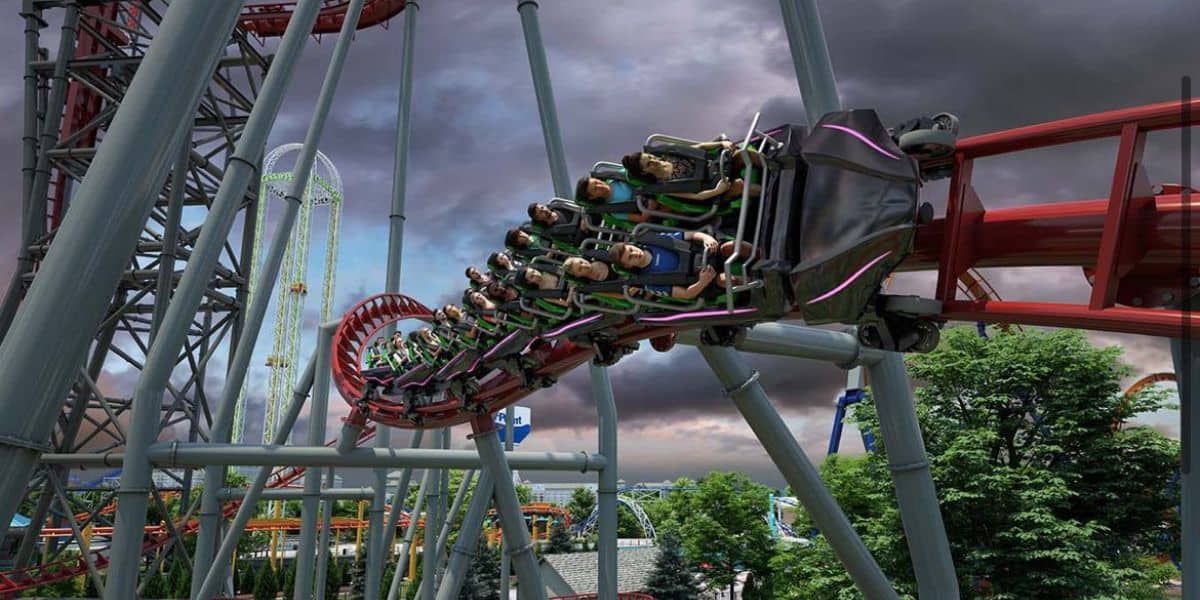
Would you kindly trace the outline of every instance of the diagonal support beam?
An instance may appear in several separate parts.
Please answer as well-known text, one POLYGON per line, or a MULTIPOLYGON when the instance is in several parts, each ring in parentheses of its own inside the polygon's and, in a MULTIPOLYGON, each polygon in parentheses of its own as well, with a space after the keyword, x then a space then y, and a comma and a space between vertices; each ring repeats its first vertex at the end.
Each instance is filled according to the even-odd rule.
POLYGON ((517 574, 524 597, 534 600, 547 600, 547 595, 540 576, 530 537, 512 479, 512 473, 496 432, 494 416, 490 414, 477 417, 471 421, 473 436, 481 461, 483 471, 490 473, 494 482, 494 499, 513 566, 517 574))
POLYGON ((758 373, 751 370, 739 353, 728 348, 702 345, 699 350, 768 454, 829 543, 860 592, 870 600, 898 600, 899 596, 820 478, 818 470, 807 457, 779 414, 770 403, 758 379, 758 373))
POLYGON ((870 366, 868 372, 885 447, 916 579, 920 599, 957 599, 959 595, 958 582, 933 480, 922 439, 902 356, 896 353, 886 353, 882 360, 870 366))

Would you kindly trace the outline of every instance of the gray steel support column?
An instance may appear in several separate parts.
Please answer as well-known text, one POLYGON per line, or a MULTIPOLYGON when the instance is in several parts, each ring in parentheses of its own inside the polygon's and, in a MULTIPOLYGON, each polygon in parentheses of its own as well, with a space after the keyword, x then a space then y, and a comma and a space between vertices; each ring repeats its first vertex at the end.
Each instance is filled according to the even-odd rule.
POLYGON ((462 480, 443 522, 437 541, 437 550, 439 562, 443 560, 450 533, 454 523, 462 509, 467 493, 470 489, 476 474, 476 470, 470 469, 463 473, 462 480))
POLYGON ((821 479, 819 474, 770 402, 758 381, 758 376, 735 351, 728 348, 702 345, 699 350, 767 452, 834 551, 861 593, 869 600, 885 599, 895 600, 899 598, 885 575, 856 532, 821 479))
MULTIPOLYGON (((318 554, 317 558, 316 575, 313 587, 314 597, 324 599, 324 592, 328 575, 329 562, 332 512, 334 498, 325 496, 325 492, 331 491, 334 481, 334 468, 325 468, 325 488, 322 495, 321 508, 322 512, 320 534, 317 548, 318 554)), ((373 491, 368 492, 373 496, 373 491)))
MULTIPOLYGON (((408 155, 411 125, 412 81, 416 20, 420 8, 418 2, 407 2, 404 11, 404 38, 401 53, 401 67, 393 173, 392 201, 389 219, 389 233, 385 288, 386 292, 399 292, 401 272, 408 155)), ((375 473, 376 494, 369 518, 371 535, 368 540, 367 578, 364 596, 366 600, 376 600, 380 597, 383 566, 394 533, 384 532, 384 503, 386 499, 386 471, 380 470, 375 473)), ((377 423, 375 443, 376 448, 390 448, 391 432, 389 427, 377 423)))
MULTIPOLYGON (((38 541, 41 530, 45 522, 53 494, 51 485, 48 481, 43 487, 43 493, 30 520, 31 524, 27 527, 13 562, 16 568, 23 568, 28 566, 38 541)), ((89 387, 84 394, 78 394, 60 440, 60 448, 70 450, 82 423, 90 398, 97 392, 89 387)), ((110 326, 103 330, 96 339, 96 345, 85 372, 87 376, 94 381, 101 371, 110 346, 115 335, 115 326, 110 326)), ((65 481, 67 469, 47 469, 47 477, 61 476, 65 481)))
MULTIPOLYGON (((256 505, 275 467, 266 465, 261 467, 243 499, 235 516, 211 563, 211 567, 203 571, 194 568, 192 575, 194 581, 199 581, 192 593, 192 598, 198 600, 209 600, 219 592, 218 588, 224 581, 241 534, 246 524, 256 513, 256 505)), ((312 387, 318 363, 314 354, 294 388, 292 400, 275 434, 274 441, 280 444, 288 438, 312 387)))
POLYGON ((599 472, 597 498, 599 539, 598 544, 598 556, 597 587, 599 600, 617 600, 617 495, 618 488, 617 446, 618 442, 617 430, 618 418, 611 385, 606 368, 590 364, 592 394, 597 404, 598 417, 599 453, 606 458, 606 467, 599 472))
POLYGON ((159 255, 158 275, 149 338, 151 346, 165 317, 172 294, 172 289, 177 241, 184 201, 186 196, 186 180, 188 176, 192 148, 191 129, 187 128, 182 138, 171 175, 172 180, 164 228, 162 243, 159 255))
MULTIPOLYGON (((423 546, 421 556, 421 581, 417 598, 421 600, 432 600, 435 589, 436 567, 437 560, 436 547, 436 537, 440 515, 441 479, 441 470, 432 470, 432 483, 427 490, 425 517, 425 525, 423 529, 423 546)), ((435 447, 442 447, 440 439, 445 429, 437 432, 435 447)))
POLYGON ((473 420, 474 439, 482 464, 482 470, 491 473, 494 481, 494 499, 512 563, 518 577, 522 596, 535 600, 547 600, 546 591, 541 579, 529 534, 527 530, 513 481, 510 467, 497 436, 494 422, 490 414, 473 420))
MULTIPOLYGON (((321 480, 322 474, 319 469, 308 469, 305 473, 304 492, 301 510, 301 524, 299 546, 296 558, 296 571, 293 600, 306 600, 313 597, 313 571, 317 533, 317 514, 319 507, 321 480)), ((313 383, 312 400, 310 404, 307 443, 311 446, 323 445, 325 441, 331 371, 331 356, 332 336, 340 321, 334 321, 320 325, 318 329, 318 345, 315 357, 316 371, 313 383)))
MULTIPOLYGON (((34 241, 44 233, 46 200, 50 176, 49 151, 57 144, 67 86, 66 69, 67 64, 74 54, 79 18, 79 7, 77 3, 67 3, 60 33, 57 60, 53 74, 47 105, 55 108, 47 110, 41 130, 40 141, 25 139, 24 143, 26 153, 33 147, 36 153, 28 174, 29 186, 23 199, 21 244, 18 250, 17 264, 0 310, 0 341, 5 338, 23 298, 23 285, 22 276, 30 270, 33 264, 30 248, 34 241)), ((29 131, 29 111, 33 111, 33 130, 36 137, 36 106, 28 106, 26 117, 26 131, 29 131)), ((27 18, 26 45, 30 43, 28 28, 30 24, 27 18)), ((26 99, 28 99, 30 81, 26 79, 26 99)), ((37 53, 35 28, 33 53, 37 53)), ((27 69, 31 69, 31 63, 27 62, 27 69)), ((166 131, 175 131, 170 127, 166 131)))
MULTIPOLYGON (((407 467, 401 473, 401 477, 393 496, 390 512, 387 517, 386 524, 383 531, 383 538, 382 543, 384 556, 389 555, 394 541, 394 534, 399 522, 399 518, 403 510, 403 506, 406 501, 411 482, 413 468, 407 467)), ((410 443, 410 448, 415 449, 420 447, 425 432, 422 428, 414 431, 410 443)), ((410 525, 416 517, 410 514, 410 525)), ((393 593, 389 587, 388 598, 392 597, 393 593)))
MULTIPOLYGON (((874 349, 861 347, 854 336, 846 333, 810 327, 776 323, 761 323, 747 331, 745 337, 734 345, 735 349, 746 352, 802 358, 825 361, 844 366, 862 364, 873 364, 881 360, 885 353, 874 349)), ((677 339, 678 343, 696 346, 700 345, 699 330, 679 332, 677 339)))
POLYGON ((571 198, 571 192, 562 139, 549 71, 537 16, 538 4, 536 0, 518 0, 517 7, 520 17, 535 91, 543 135, 548 158, 555 195, 564 198, 571 198))
MULTIPOLYGON (((383 469, 405 468, 456 469, 480 468, 483 462, 475 451, 460 450, 353 448, 345 453, 329 447, 289 446, 277 444, 249 444, 162 442, 149 447, 149 458, 155 466, 163 468, 180 468, 214 465, 332 467, 383 469)), ((602 455, 581 451, 571 452, 512 452, 505 459, 512 467, 524 470, 595 472, 605 467, 607 461, 602 455)), ((78 467, 120 467, 127 459, 120 453, 49 453, 42 455, 42 464, 78 467)))
POLYGON ((436 600, 457 600, 478 544, 478 539, 486 512, 493 496, 494 485, 492 474, 485 470, 481 470, 472 498, 462 524, 458 538, 451 551, 443 577, 436 596, 436 600))
POLYGON ((825 114, 840 110, 840 102, 824 33, 815 0, 779 0, 792 59, 810 127, 815 124, 825 114))
POLYGON ((23 88, 22 179, 21 246, 18 250, 18 266, 14 271, 6 296, 0 308, 0 341, 2 341, 19 303, 23 272, 22 266, 29 261, 30 232, 32 224, 31 206, 33 201, 32 191, 38 155, 38 109, 37 105, 38 79, 34 64, 39 58, 39 40, 42 21, 42 11, 34 5, 33 0, 23 0, 21 14, 24 19, 24 43, 25 69, 23 77, 23 88))
POLYGON ((405 211, 408 153, 410 143, 412 90, 412 83, 416 22, 420 7, 418 1, 408 0, 403 10, 404 24, 404 34, 400 57, 401 61, 397 123, 394 156, 391 212, 389 218, 388 259, 385 287, 385 291, 398 293, 402 261, 402 252, 405 211))
POLYGON ((423 474, 411 512, 408 526, 406 528, 404 538, 399 549, 397 565, 387 595, 387 600, 397 600, 400 582, 407 574, 409 562, 409 550, 413 543, 420 518, 420 514, 425 502, 426 491, 433 485, 433 470, 426 469, 423 474))
MULTIPOLYGON (((443 525, 450 519, 451 498, 450 495, 450 469, 443 469, 441 472, 442 483, 440 489, 440 496, 441 504, 439 510, 439 520, 437 530, 440 534, 443 525)), ((451 443, 450 428, 443 428, 443 443, 442 447, 446 450, 450 449, 451 443)), ((439 546, 437 556, 437 564, 440 569, 442 553, 444 550, 444 546, 439 546)), ((440 581, 440 573, 436 576, 440 581)))
MULTIPOLYGON (((23 92, 22 173, 22 232, 28 227, 29 207, 37 158, 38 119, 37 114, 37 83, 38 77, 33 64, 39 60, 39 41, 42 18, 41 10, 35 6, 33 0, 23 0, 21 14, 24 19, 24 46, 25 68, 23 76, 23 92)), ((4 328, 0 328, 0 339, 2 339, 4 328)))
MULTIPOLYGON (((299 4, 270 69, 213 201, 190 258, 150 349, 133 398, 133 413, 126 448, 127 455, 139 459, 122 472, 122 490, 128 485, 132 491, 127 498, 119 496, 117 523, 120 527, 114 537, 113 556, 129 553, 131 559, 141 547, 146 506, 145 494, 137 491, 150 485, 150 467, 142 462, 148 445, 156 441, 163 393, 188 330, 219 257, 249 181, 255 170, 255 159, 273 124, 299 54, 316 17, 319 1, 306 0, 299 4)), ((109 587, 120 592, 116 597, 131 597, 137 574, 137 560, 115 562, 109 570, 109 587), (114 579, 124 587, 114 587, 114 579)), ((207 556, 213 544, 208 539, 206 545, 197 545, 196 560, 207 556)), ((207 489, 222 487, 210 478, 207 489)), ((184 22, 181 27, 195 26, 184 22)))
MULTIPOLYGON (((229 443, 237 402, 281 266, 285 249, 292 232, 320 141, 364 1, 352 0, 349 6, 329 63, 300 152, 297 158, 288 190, 284 197, 285 209, 277 225, 274 237, 264 259, 238 342, 229 366, 224 387, 216 409, 209 440, 215 443, 229 443)), ((195 558, 195 573, 203 573, 209 571, 211 555, 219 529, 219 504, 215 493, 224 485, 225 467, 213 466, 206 469, 195 558)), ((260 143, 246 148, 245 157, 248 167, 255 167, 248 161, 256 158, 260 143)), ((311 32, 311 24, 303 33, 311 32)), ((290 24, 287 33, 292 33, 290 24)), ((244 193, 244 187, 237 192, 244 193)))
MULTIPOLYGON (((554 98, 554 88, 550 78, 550 67, 546 60, 546 49, 541 40, 541 26, 538 21, 538 2, 534 0, 517 0, 517 12, 521 17, 521 28, 529 61, 529 72, 533 79, 534 94, 538 100, 538 115, 541 122, 541 136, 546 145, 546 157, 550 165, 550 178, 554 188, 554 196, 561 198, 572 198, 570 177, 566 171, 566 153, 563 147, 563 134, 558 125, 558 108, 554 98)), ((505 600, 509 598, 509 548, 504 548, 500 560, 500 592, 505 600)), ((596 380, 603 378, 607 384, 608 373, 605 367, 591 364, 587 366, 595 390, 596 380)), ((505 423, 511 440, 512 422, 511 406, 505 423)), ((600 580, 604 582, 604 558, 600 558, 600 580)), ((610 598, 605 591, 606 587, 600 586, 600 599, 610 598)), ((612 400, 611 384, 608 388, 608 400, 612 400)), ((612 589, 616 589, 616 576, 613 576, 612 589)), ((616 463, 613 462, 611 471, 616 474, 616 463)), ((539 589, 538 594, 545 594, 545 589, 539 589)), ((614 454, 610 460, 616 461, 614 454)))
MULTIPOLYGON (((446 549, 446 544, 450 539, 450 529, 454 524, 455 519, 458 515, 458 511, 462 511, 462 504, 467 497, 467 491, 470 487, 470 480, 475 479, 475 470, 471 469, 462 475, 462 484, 458 485, 458 491, 455 495, 454 501, 446 511, 445 517, 442 521, 442 526, 438 530, 437 544, 434 544, 432 560, 438 571, 434 581, 439 590, 442 585, 443 571, 443 555, 446 549)), ((425 598, 425 581, 421 581, 420 585, 416 590, 416 598, 425 598)), ((434 589, 430 596, 431 600, 437 597, 438 590, 434 589)))
MULTIPOLYGON (((366 583, 364 593, 364 600, 378 600, 381 595, 382 579, 388 548, 384 543, 389 538, 384 531, 385 504, 387 496, 386 484, 387 468, 377 468, 374 474, 375 479, 374 486, 375 492, 368 520, 368 544, 366 574, 366 583)), ((377 449, 386 449, 390 447, 390 428, 381 424, 376 424, 375 445, 377 449)))
MULTIPOLYGON (((0 413, 7 416, 0 425, 0 453, 0 536, 4 535, 60 411, 63 398, 73 381, 101 322, 155 200, 183 128, 193 114, 240 11, 241 1, 218 3, 187 1, 171 5, 123 100, 56 236, 58 242, 49 250, 0 348, 0 389, 22 391, 0 397, 0 413), (43 351, 48 344, 55 348, 57 360, 46 361, 43 351)), ((122 557, 121 551, 135 551, 128 544, 114 547, 112 557, 122 557)), ((146 484, 130 486, 141 489, 143 506, 146 484)), ((132 584, 123 597, 132 597, 132 584)), ((142 529, 135 531, 140 546, 142 529)))
POLYGON ((923 599, 959 599, 958 582, 948 541, 913 402, 912 395, 902 356, 897 353, 887 353, 881 361, 869 367, 868 372, 881 431, 918 587, 918 596, 923 599))
MULTIPOLYGON (((394 541, 394 532, 398 525, 400 516, 403 511, 403 505, 407 498, 408 491, 410 487, 413 468, 409 467, 402 470, 398 485, 392 496, 391 509, 388 515, 384 531, 384 547, 390 549, 394 541)), ((425 431, 422 429, 418 429, 413 432, 410 442, 410 449, 420 448, 425 431)))
MULTIPOLYGON (((501 580, 500 582, 501 598, 507 600, 511 594, 510 588, 511 584, 512 568, 506 540, 502 536, 501 541, 501 563, 500 568, 501 580)), ((509 405, 505 410, 505 421, 506 433, 504 445, 506 452, 512 452, 515 446, 512 433, 512 429, 515 418, 515 405, 509 405)))
POLYGON ((1200 600, 1200 474, 1196 470, 1200 462, 1200 441, 1195 436, 1200 433, 1200 378, 1200 351, 1195 346, 1195 340, 1174 338, 1170 341, 1178 385, 1181 411, 1181 477, 1180 481, 1182 499, 1181 512, 1181 571, 1183 575, 1183 600, 1200 600))
MULTIPOLYGON (((336 500, 369 500, 373 495, 373 487, 337 488, 327 486, 318 493, 321 500, 331 499, 336 500)), ((264 489, 258 496, 259 501, 274 500, 302 500, 305 494, 303 489, 288 488, 280 489, 264 489)), ((245 498, 249 488, 224 488, 219 495, 223 501, 235 500, 240 501, 245 498)), ((322 470, 322 477, 327 473, 328 468, 322 470)))

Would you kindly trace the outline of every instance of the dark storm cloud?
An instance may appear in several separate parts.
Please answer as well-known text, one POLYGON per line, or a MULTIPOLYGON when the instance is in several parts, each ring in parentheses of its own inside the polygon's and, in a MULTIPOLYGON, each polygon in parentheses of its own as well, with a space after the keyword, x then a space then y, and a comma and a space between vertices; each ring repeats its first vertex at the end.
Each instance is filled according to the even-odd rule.
MULTIPOLYGON (((687 347, 678 347, 668 355, 655 356, 650 360, 626 359, 610 370, 616 404, 622 427, 655 429, 702 417, 737 415, 732 402, 724 396, 721 386, 697 351, 687 347)), ((747 355, 750 365, 762 373, 761 381, 766 392, 779 409, 799 413, 828 408, 845 382, 844 372, 828 364, 778 357, 747 355)), ((586 367, 580 368, 564 377, 555 388, 538 392, 523 402, 536 412, 539 429, 590 428, 596 423, 596 411, 586 367)), ((640 354, 654 352, 644 343, 640 354)))

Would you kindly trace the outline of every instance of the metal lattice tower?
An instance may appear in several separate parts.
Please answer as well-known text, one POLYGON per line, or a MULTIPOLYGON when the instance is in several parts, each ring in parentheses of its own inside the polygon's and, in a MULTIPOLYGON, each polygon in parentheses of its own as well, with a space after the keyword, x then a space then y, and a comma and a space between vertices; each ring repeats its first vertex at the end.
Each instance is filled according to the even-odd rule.
MULTIPOLYGON (((49 445, 57 452, 112 451, 124 445, 134 377, 102 382, 103 372, 139 371, 196 239, 239 132, 252 108, 269 62, 249 36, 239 29, 233 35, 190 124, 191 133, 170 174, 166 177, 84 362, 78 366, 78 377, 65 398, 49 445)), ((167 6, 151 0, 104 3, 73 3, 25 0, 21 13, 25 20, 26 46, 23 229, 17 269, 0 309, 0 340, 6 332, 71 206, 73 192, 84 177, 136 71, 154 39, 167 6), (55 51, 39 47, 40 32, 54 21, 61 23, 61 36, 55 51)), ((205 378, 210 374, 209 363, 223 343, 238 338, 245 291, 245 264, 254 235, 252 218, 243 231, 240 253, 236 239, 228 243, 190 328, 163 405, 160 427, 166 436, 192 440, 204 439, 210 413, 205 378)), ((98 479, 99 472, 71 474, 67 468, 42 466, 30 480, 24 505, 31 519, 16 557, 18 567, 31 564, 42 525, 65 526, 72 511, 81 525, 111 525, 110 493, 71 494, 78 482, 98 479)), ((193 486, 191 470, 162 471, 158 481, 185 492, 193 486)), ((69 544, 51 541, 40 560, 53 563, 69 544)), ((247 189, 241 213, 256 203, 255 189, 247 189)))
MULTIPOLYGON (((321 322, 331 319, 343 192, 340 174, 327 156, 318 151, 314 167, 303 197, 294 236, 289 240, 277 290, 276 309, 272 349, 265 362, 270 374, 262 428, 262 439, 268 439, 276 427, 289 398, 296 379, 304 307, 309 288, 306 281, 311 247, 311 218, 314 207, 328 206, 327 234, 321 251, 325 259, 322 280, 322 294, 319 317, 321 322)), ((300 151, 302 144, 292 142, 273 149, 264 158, 259 197, 266 199, 283 197, 292 178, 291 171, 274 172, 275 165, 285 155, 300 151)), ((256 235, 253 243, 250 281, 254 280, 258 272, 263 241, 262 237, 270 201, 260 202, 256 215, 256 235)), ((232 440, 236 443, 244 440, 246 403, 244 386, 238 401, 232 440)))

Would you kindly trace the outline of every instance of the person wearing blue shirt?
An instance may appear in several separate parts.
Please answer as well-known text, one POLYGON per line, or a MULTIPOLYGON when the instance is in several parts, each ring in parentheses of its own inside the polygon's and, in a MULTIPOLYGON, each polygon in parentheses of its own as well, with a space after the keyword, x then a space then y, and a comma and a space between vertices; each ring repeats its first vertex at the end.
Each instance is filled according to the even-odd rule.
MULTIPOLYGON (((678 272, 682 263, 692 257, 690 253, 651 244, 619 243, 613 245, 609 251, 612 263, 639 274, 657 274, 678 272)), ((656 295, 688 300, 696 298, 717 276, 716 270, 710 265, 705 265, 697 275, 697 280, 688 286, 650 284, 641 287, 656 295)), ((690 242, 698 242, 711 252, 717 251, 720 246, 716 239, 709 235, 698 231, 658 234, 663 237, 690 242)))
MULTIPOLYGON (((627 205, 612 213, 613 217, 633 222, 641 222, 646 221, 648 217, 640 212, 638 208, 633 204, 636 200, 637 190, 628 182, 615 178, 598 179, 594 177, 586 176, 578 180, 575 197, 576 201, 589 205, 627 205)), ((656 210, 658 206, 657 202, 652 199, 648 199, 646 207, 651 210, 656 210)))

